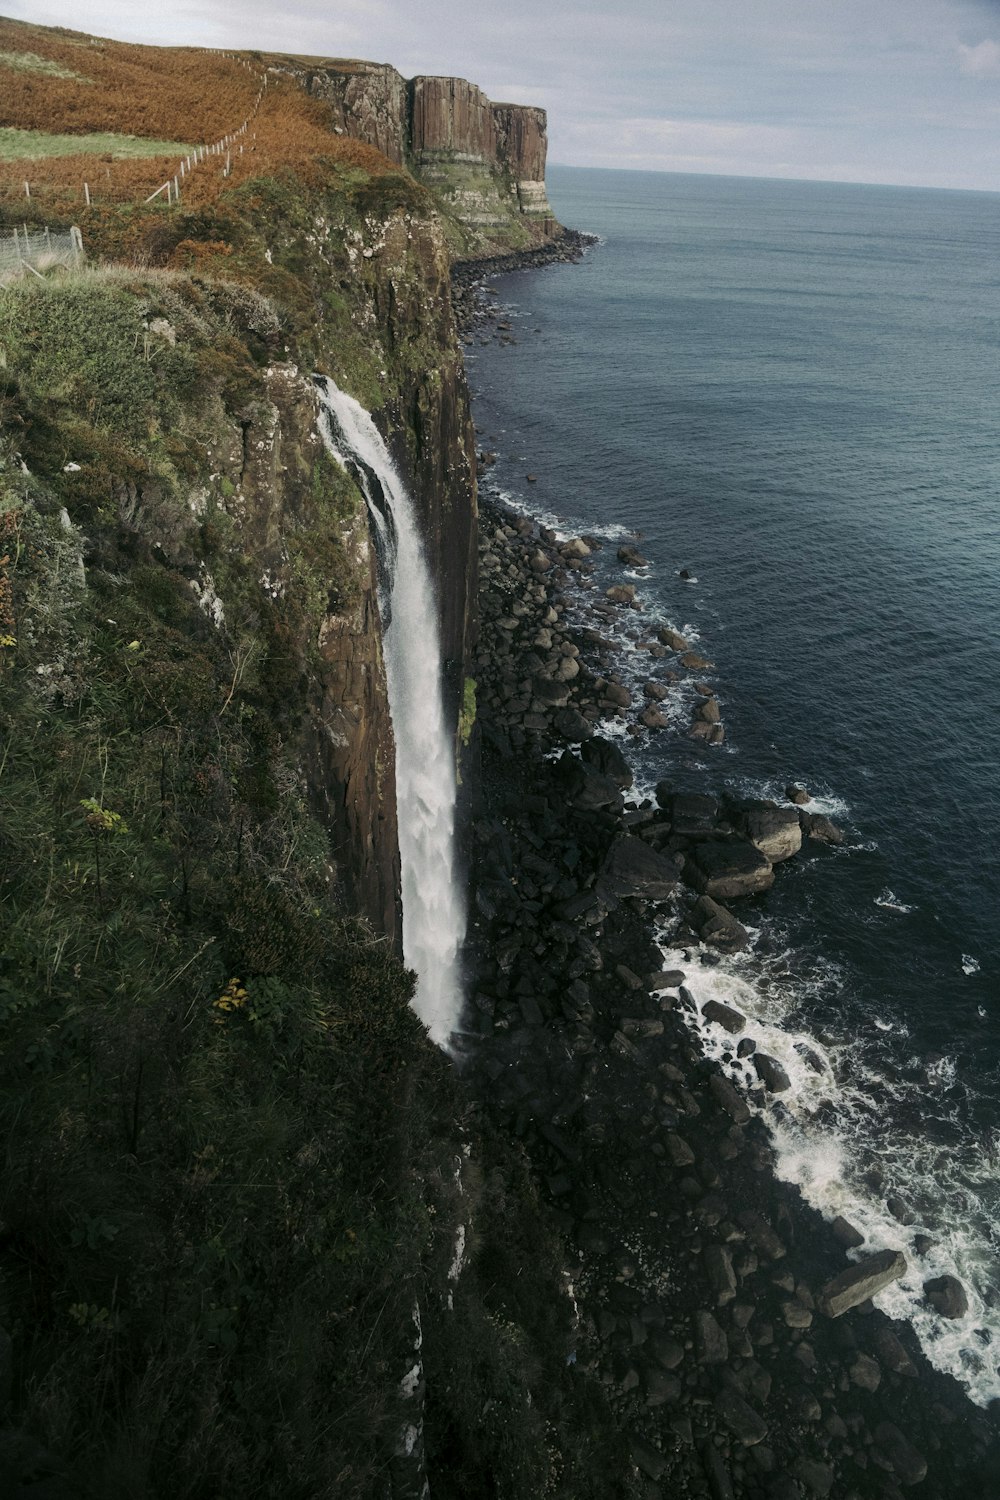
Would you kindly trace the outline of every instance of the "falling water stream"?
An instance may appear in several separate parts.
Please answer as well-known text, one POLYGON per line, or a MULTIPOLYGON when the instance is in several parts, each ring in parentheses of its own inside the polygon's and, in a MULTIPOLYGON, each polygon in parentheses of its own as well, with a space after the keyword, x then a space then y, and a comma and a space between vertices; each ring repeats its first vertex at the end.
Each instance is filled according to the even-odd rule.
POLYGON ((456 785, 454 744, 444 714, 440 630, 431 575, 425 558, 412 499, 369 412, 327 378, 316 377, 322 409, 320 427, 330 453, 356 477, 366 500, 379 558, 379 593, 387 687, 396 748, 396 780, 402 896, 404 962, 418 974, 413 1005, 433 1040, 444 1046, 458 1026, 462 1003, 459 953, 466 922, 456 877, 454 836, 456 785))

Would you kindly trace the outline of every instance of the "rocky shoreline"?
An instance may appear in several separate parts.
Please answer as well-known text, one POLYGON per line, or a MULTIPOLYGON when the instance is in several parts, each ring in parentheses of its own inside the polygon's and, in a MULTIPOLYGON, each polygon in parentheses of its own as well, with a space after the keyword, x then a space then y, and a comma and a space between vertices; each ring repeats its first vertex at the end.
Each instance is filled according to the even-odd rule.
MULTIPOLYGON (((650 659, 649 690, 637 700, 616 671, 611 626, 638 623, 629 584, 586 592, 596 538, 560 539, 533 521, 485 500, 480 519, 480 644, 476 672, 482 777, 473 830, 473 988, 465 1062, 491 1115, 523 1144, 568 1248, 577 1323, 569 1357, 580 1381, 599 1381, 629 1446, 634 1472, 622 1476, 622 1495, 857 1499, 900 1496, 914 1486, 933 1500, 955 1500, 1000 1479, 996 1417, 975 1407, 956 1383, 929 1366, 910 1327, 875 1311, 869 1298, 901 1271, 901 1255, 845 1257, 859 1237, 844 1221, 830 1227, 775 1172, 762 1117, 721 1068, 703 1059, 684 1013, 694 1005, 683 971, 665 972, 655 937, 669 920, 692 968, 746 941, 745 926, 728 901, 760 901, 783 859, 794 858, 803 840, 836 841, 835 826, 798 808, 680 793, 665 775, 652 799, 633 799, 622 734, 661 734, 662 703, 683 689, 695 705, 688 731, 709 745, 722 726, 704 659, 654 629, 639 634, 650 659)), ((752 1056, 762 1091, 782 1092, 782 1069, 743 1035, 738 1056, 752 1056)), ((501 317, 486 317, 476 335, 502 337, 501 317)), ((715 1016, 735 1037, 746 1031, 743 1016, 715 1016)), ((672 742, 663 735, 665 771, 672 742)))

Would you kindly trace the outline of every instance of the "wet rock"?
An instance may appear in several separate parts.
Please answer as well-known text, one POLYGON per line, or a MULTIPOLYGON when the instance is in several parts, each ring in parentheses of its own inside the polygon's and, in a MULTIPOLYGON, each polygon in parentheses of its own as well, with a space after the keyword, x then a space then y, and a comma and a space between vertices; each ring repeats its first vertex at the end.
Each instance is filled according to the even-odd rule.
POLYGON ((640 712, 638 721, 648 729, 660 729, 668 727, 669 721, 665 713, 653 705, 649 705, 640 712))
POLYGON ((635 602, 636 590, 635 585, 627 584, 620 584, 612 586, 605 590, 605 597, 612 603, 624 605, 631 605, 635 602))
POLYGON ((767 1435, 768 1427, 761 1415, 732 1389, 722 1389, 715 1398, 715 1408, 721 1418, 743 1445, 750 1446, 762 1442, 767 1435))
POLYGON ((632 787, 634 779, 632 770, 620 748, 612 742, 602 737, 595 735, 581 747, 581 759, 602 775, 608 777, 617 783, 621 788, 626 790, 632 787))
POLYGON ((709 1312, 703 1310, 695 1312, 694 1317, 695 1345, 699 1364, 726 1363, 729 1353, 727 1336, 713 1315, 709 1312))
POLYGON ((645 697, 655 702, 661 702, 665 701, 669 694, 669 688, 666 684, 650 680, 643 684, 643 693, 645 697))
POLYGON ((737 1047, 737 1055, 741 1060, 753 1055, 756 1050, 756 1043, 754 1039, 750 1038, 742 1038, 737 1047))
POLYGON ((744 1015, 732 1008, 720 1002, 713 1000, 709 1000, 704 1005, 701 1012, 704 1018, 713 1024, 719 1025, 728 1032, 735 1035, 743 1031, 746 1026, 746 1019, 744 1015))
POLYGON ((908 1486, 920 1483, 927 1475, 927 1460, 892 1423, 883 1422, 876 1427, 874 1435, 876 1452, 882 1457, 904 1485, 908 1486))
POLYGON ((532 681, 532 692, 534 700, 545 708, 562 708, 567 705, 570 694, 570 688, 567 683, 536 674, 532 681))
POLYGON ((810 838, 833 845, 839 845, 843 843, 844 837, 842 830, 825 815, 800 813, 800 819, 803 833, 810 838))
POLYGON ((685 861, 685 878, 702 893, 723 900, 768 890, 775 879, 770 861, 748 840, 735 837, 728 837, 698 844, 685 861))
POLYGON ((644 567, 648 565, 646 558, 633 545, 623 545, 617 549, 617 560, 624 565, 632 567, 644 567))
POLYGON ((655 1368, 647 1368, 644 1375, 644 1384, 646 1392, 646 1404, 651 1407, 667 1404, 675 1405, 681 1397, 681 1384, 677 1377, 655 1368))
POLYGON ((665 1144, 669 1158, 675 1168, 682 1169, 694 1165, 696 1159, 694 1151, 685 1139, 675 1132, 671 1132, 666 1135, 665 1144))
POLYGON ((736 952, 749 946, 749 935, 746 928, 722 905, 709 896, 702 896, 694 905, 689 915, 691 925, 701 941, 726 953, 736 952))
POLYGON ((770 1093, 776 1094, 786 1091, 791 1087, 791 1082, 785 1069, 777 1060, 764 1053, 756 1052, 753 1057, 753 1065, 758 1076, 770 1093))
POLYGON ((603 899, 636 896, 652 901, 663 901, 669 898, 678 883, 677 868, 673 862, 639 838, 623 835, 614 840, 602 866, 596 888, 598 895, 603 899))
POLYGON ((786 860, 799 852, 802 844, 802 830, 799 815, 794 808, 782 808, 760 803, 748 808, 744 816, 744 825, 748 838, 765 856, 773 864, 786 860))
POLYGON ((876 1335, 876 1350, 883 1365, 894 1373, 910 1377, 917 1376, 917 1368, 898 1337, 888 1328, 881 1328, 876 1335))
POLYGON ((841 1245, 848 1249, 856 1248, 865 1242, 865 1236, 854 1226, 842 1216, 838 1216, 831 1222, 831 1231, 841 1245))
POLYGON ((887 1209, 897 1221, 906 1227, 916 1222, 917 1215, 906 1201, 898 1195, 890 1195, 886 1202, 887 1209))
POLYGON ((603 698, 614 707, 626 709, 631 706, 632 698, 628 689, 619 683, 607 681, 602 690, 603 698))
POLYGON ((717 700, 714 696, 708 698, 698 706, 695 712, 695 716, 699 721, 711 725, 716 725, 720 722, 721 714, 717 700))
POLYGON ((782 1304, 782 1313, 784 1321, 787 1327, 795 1329, 805 1329, 811 1327, 813 1315, 810 1309, 797 1300, 792 1300, 782 1304))
POLYGON ((712 1074, 709 1080, 709 1087, 717 1102, 736 1124, 745 1124, 751 1117, 751 1111, 741 1095, 730 1081, 719 1074, 712 1074))
POLYGON ((581 560, 591 557, 592 548, 580 537, 570 539, 561 545, 560 550, 563 557, 569 560, 581 560))
POLYGON ((689 643, 685 637, 669 627, 663 626, 658 629, 656 633, 660 642, 675 652, 685 652, 689 650, 689 643))
POLYGON ((827 1283, 822 1289, 818 1299, 819 1309, 830 1318, 835 1318, 875 1296, 887 1286, 904 1275, 907 1268, 905 1256, 900 1251, 886 1250, 864 1258, 827 1283))
POLYGON ((791 784, 785 788, 785 795, 788 801, 798 805, 804 804, 811 800, 810 794, 805 787, 799 784, 791 784))
POLYGON ((705 671, 714 669, 714 663, 693 651, 686 651, 680 656, 681 664, 690 671, 705 671))
POLYGON ((952 1275, 943 1275, 923 1282, 923 1290, 926 1298, 941 1316, 951 1319, 962 1318, 968 1311, 969 1305, 967 1292, 962 1282, 952 1275))
POLYGON ((649 1341, 649 1348, 654 1357, 665 1370, 672 1370, 676 1368, 684 1361, 684 1349, 677 1341, 664 1334, 657 1333, 652 1335, 649 1341))

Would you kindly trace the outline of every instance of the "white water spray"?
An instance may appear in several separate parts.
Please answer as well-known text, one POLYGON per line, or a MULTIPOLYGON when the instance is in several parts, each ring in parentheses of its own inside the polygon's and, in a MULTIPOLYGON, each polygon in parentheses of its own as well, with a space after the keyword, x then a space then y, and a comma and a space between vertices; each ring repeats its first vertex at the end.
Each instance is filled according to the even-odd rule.
POLYGON ((462 1000, 458 952, 464 934, 465 916, 455 877, 454 831, 456 790, 455 753, 444 715, 440 634, 434 593, 417 526, 413 502, 369 413, 328 379, 316 379, 322 405, 320 428, 330 453, 354 474, 365 496, 380 555, 380 602, 388 695, 396 747, 396 781, 402 892, 404 962, 418 974, 413 1006, 435 1041, 444 1046, 459 1023, 462 1000))

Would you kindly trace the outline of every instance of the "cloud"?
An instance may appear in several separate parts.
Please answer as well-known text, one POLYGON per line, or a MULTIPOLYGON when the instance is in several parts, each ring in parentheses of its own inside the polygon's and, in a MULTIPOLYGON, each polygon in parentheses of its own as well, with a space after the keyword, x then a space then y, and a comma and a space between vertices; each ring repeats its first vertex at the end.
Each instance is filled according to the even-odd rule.
POLYGON ((1000 78, 1000 45, 995 41, 987 39, 975 46, 970 46, 959 44, 958 49, 960 70, 964 73, 973 77, 988 78, 1000 78))

